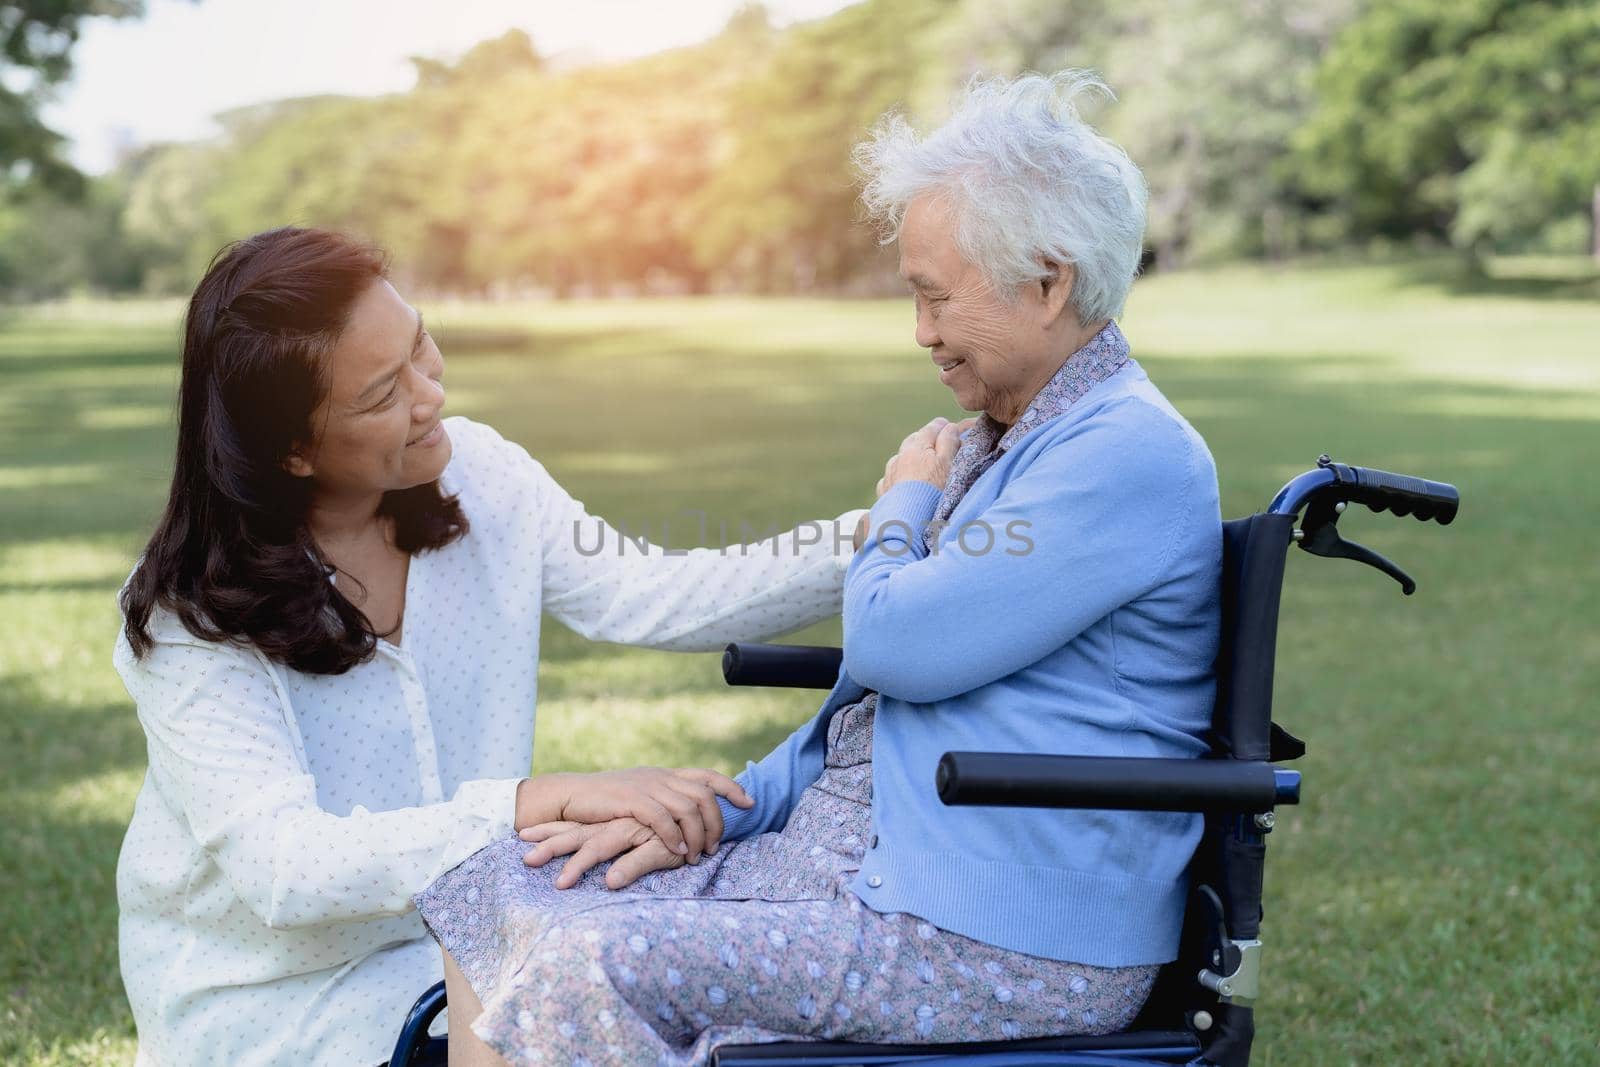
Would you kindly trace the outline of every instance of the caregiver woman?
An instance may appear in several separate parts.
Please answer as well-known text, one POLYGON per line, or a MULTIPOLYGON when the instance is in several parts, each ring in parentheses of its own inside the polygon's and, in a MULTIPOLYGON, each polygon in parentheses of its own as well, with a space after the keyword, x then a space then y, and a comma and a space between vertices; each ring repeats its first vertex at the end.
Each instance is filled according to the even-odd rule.
POLYGON ((813 527, 746 552, 644 550, 587 514, 533 458, 486 426, 458 418, 441 421, 443 358, 420 318, 388 282, 377 250, 333 232, 282 228, 237 242, 216 259, 191 299, 185 325, 176 465, 166 510, 120 598, 126 622, 114 656, 148 739, 149 768, 118 863, 121 968, 140 1036, 139 1064, 379 1064, 410 1002, 441 975, 440 956, 411 907, 411 896, 490 841, 551 819, 640 818, 691 860, 716 848, 723 827, 716 796, 749 805, 739 786, 714 771, 653 769, 529 778, 541 610, 590 638, 688 651, 781 632, 837 613, 847 546, 813 527))

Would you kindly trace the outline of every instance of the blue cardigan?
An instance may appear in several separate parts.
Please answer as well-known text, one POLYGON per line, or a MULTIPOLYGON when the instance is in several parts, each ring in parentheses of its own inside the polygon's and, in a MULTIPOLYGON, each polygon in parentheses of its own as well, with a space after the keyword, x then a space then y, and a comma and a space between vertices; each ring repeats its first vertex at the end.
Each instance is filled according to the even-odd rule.
POLYGON ((843 672, 817 716, 738 778, 757 803, 747 811, 723 802, 727 841, 782 828, 803 791, 821 774, 828 719, 870 688, 880 693, 873 738, 873 837, 851 889, 876 911, 911 913, 945 929, 1010 950, 1103 967, 1156 963, 1175 959, 1186 893, 1185 869, 1201 833, 1201 818, 1190 814, 944 807, 933 788, 938 758, 948 749, 1182 758, 1202 754, 1214 697, 1213 664, 1218 645, 1221 526, 1214 464, 1203 441, 1131 361, 1064 412, 1014 443, 966 492, 930 555, 921 538, 941 495, 930 483, 895 485, 871 510, 871 538, 850 564, 845 583, 843 672))

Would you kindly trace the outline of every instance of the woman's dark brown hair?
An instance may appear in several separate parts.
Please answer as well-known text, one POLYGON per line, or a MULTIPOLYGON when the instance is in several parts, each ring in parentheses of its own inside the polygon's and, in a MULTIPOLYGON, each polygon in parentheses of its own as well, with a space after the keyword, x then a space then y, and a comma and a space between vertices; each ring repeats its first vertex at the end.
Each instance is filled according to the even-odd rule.
MULTIPOLYGON (((338 674, 374 655, 377 636, 362 613, 329 580, 333 570, 314 544, 306 524, 312 480, 291 475, 283 466, 292 449, 314 441, 312 415, 329 390, 328 360, 362 291, 386 275, 386 258, 380 249, 342 234, 316 229, 280 228, 237 241, 218 254, 192 296, 185 318, 175 471, 165 511, 121 599, 127 638, 136 655, 144 655, 153 644, 147 627, 157 606, 171 610, 191 633, 206 640, 242 640, 297 671, 338 674)), ((379 513, 393 518, 397 545, 408 554, 441 547, 466 533, 468 523, 457 502, 433 482, 384 495, 379 513)))

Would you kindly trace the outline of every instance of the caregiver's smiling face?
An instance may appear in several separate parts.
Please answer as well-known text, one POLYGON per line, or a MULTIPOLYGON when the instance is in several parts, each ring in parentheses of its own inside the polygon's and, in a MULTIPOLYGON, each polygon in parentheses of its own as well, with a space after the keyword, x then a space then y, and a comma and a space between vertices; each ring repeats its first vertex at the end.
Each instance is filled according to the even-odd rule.
POLYGON ((916 343, 929 350, 941 382, 951 389, 961 409, 986 412, 1001 424, 1012 424, 1065 355, 1049 350, 1042 317, 1047 311, 1033 293, 1039 286, 1024 286, 1016 299, 1008 302, 962 254, 955 241, 955 219, 943 200, 927 194, 910 203, 899 230, 900 275, 912 289, 916 310, 916 343))
POLYGON ((452 445, 440 420, 445 397, 442 381, 444 358, 426 330, 419 313, 409 306, 385 279, 371 284, 353 305, 344 333, 327 357, 328 393, 311 418, 317 440, 289 460, 290 473, 312 477, 318 494, 333 497, 363 496, 422 485, 440 476, 452 454, 452 445))

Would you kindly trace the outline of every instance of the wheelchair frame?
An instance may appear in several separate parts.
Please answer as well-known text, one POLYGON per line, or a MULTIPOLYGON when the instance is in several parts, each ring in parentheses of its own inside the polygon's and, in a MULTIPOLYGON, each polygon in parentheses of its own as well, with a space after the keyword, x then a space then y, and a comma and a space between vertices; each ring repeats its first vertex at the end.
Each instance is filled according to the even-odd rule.
MULTIPOLYGON (((1316 555, 1352 559, 1384 571, 1410 596, 1416 583, 1389 559, 1340 537, 1336 524, 1350 502, 1447 526, 1457 515, 1460 495, 1452 485, 1333 462, 1324 454, 1316 467, 1285 484, 1265 512, 1223 523, 1222 628, 1216 668, 1217 690, 1208 757, 1195 760, 965 752, 945 753, 933 783, 944 804, 1174 811, 1204 814, 1205 831, 1190 866, 1191 893, 1177 959, 1165 967, 1132 1029, 1113 1035, 934 1045, 894 1045, 807 1041, 719 1047, 712 1052, 711 1067, 837 1067, 916 1063, 922 1067, 1152 1067, 1190 1063, 1199 1067, 1247 1067, 1255 1028, 1253 1005, 1261 993, 1262 891, 1266 844, 1278 805, 1299 803, 1300 774, 1273 765, 1303 756, 1306 746, 1271 720, 1271 705, 1279 608, 1287 551, 1292 544, 1316 555)), ((831 689, 840 672, 842 649, 735 643, 723 655, 723 673, 728 684, 831 689)), ((445 1041, 426 1032, 446 1003, 442 981, 423 994, 406 1018, 389 1067, 444 1065, 445 1041)))

